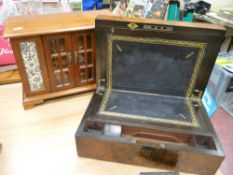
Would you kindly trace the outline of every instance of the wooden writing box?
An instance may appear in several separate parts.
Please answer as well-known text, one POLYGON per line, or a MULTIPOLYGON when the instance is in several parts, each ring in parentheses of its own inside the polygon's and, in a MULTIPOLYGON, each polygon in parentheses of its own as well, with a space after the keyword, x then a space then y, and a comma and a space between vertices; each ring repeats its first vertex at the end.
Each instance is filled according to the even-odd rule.
POLYGON ((225 29, 219 26, 207 24, 174 22, 140 19, 133 19, 117 17, 100 16, 96 19, 97 73, 98 86, 76 133, 77 152, 80 156, 125 163, 161 168, 205 175, 214 175, 224 158, 224 154, 217 136, 207 116, 201 100, 221 44, 224 39, 225 29))

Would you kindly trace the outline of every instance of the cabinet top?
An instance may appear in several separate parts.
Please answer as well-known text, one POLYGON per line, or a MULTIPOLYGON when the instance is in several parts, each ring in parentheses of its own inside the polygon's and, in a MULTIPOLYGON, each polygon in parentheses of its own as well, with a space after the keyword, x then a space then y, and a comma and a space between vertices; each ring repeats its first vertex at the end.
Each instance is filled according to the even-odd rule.
POLYGON ((48 14, 28 16, 9 17, 6 24, 4 33, 4 37, 7 38, 23 37, 28 36, 38 35, 45 34, 49 34, 65 32, 70 32, 74 31, 81 30, 93 29, 95 26, 95 18, 99 15, 109 15, 112 13, 107 10, 95 10, 97 11, 81 12, 58 13, 54 14, 48 14))

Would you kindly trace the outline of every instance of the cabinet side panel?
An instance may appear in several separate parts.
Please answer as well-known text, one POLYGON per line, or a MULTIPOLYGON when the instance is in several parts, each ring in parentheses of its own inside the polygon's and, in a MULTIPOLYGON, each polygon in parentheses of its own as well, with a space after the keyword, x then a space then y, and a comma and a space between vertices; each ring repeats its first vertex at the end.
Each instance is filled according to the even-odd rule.
POLYGON ((35 95, 46 93, 50 91, 49 82, 47 74, 47 68, 44 57, 44 53, 41 39, 38 35, 37 37, 23 38, 12 40, 11 43, 14 53, 19 70, 21 77, 23 83, 24 93, 26 96, 35 95))

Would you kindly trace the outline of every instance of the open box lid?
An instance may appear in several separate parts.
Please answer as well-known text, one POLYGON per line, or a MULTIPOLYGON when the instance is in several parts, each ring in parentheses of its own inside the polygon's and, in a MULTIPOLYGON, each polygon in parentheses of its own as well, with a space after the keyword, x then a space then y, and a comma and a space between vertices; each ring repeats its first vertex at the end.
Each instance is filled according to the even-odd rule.
POLYGON ((121 120, 132 120, 159 124, 172 125, 179 125, 198 128, 205 128, 206 118, 206 114, 203 110, 203 106, 200 100, 207 84, 211 72, 221 45, 224 39, 225 29, 216 25, 196 23, 170 22, 155 20, 102 16, 96 18, 96 41, 97 78, 98 82, 97 87, 97 92, 101 91, 105 93, 101 101, 97 117, 108 118, 117 118, 121 120))
POLYGON ((215 25, 199 23, 169 22, 165 21, 131 18, 114 17, 104 16, 100 16, 96 18, 97 52, 97 60, 100 64, 97 63, 97 79, 104 81, 105 88, 148 92, 152 93, 190 98, 194 97, 201 98, 209 79, 210 74, 224 37, 225 28, 215 25))

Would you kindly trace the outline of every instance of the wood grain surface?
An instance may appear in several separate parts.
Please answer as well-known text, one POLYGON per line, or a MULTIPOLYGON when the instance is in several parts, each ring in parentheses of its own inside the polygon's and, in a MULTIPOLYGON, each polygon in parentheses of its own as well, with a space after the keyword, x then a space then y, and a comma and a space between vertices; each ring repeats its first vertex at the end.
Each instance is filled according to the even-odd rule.
POLYGON ((162 25, 172 26, 189 27, 201 29, 210 29, 221 30, 225 30, 225 28, 223 26, 215 24, 204 23, 192 22, 192 23, 180 21, 171 21, 155 19, 138 18, 134 17, 134 18, 129 17, 125 17, 115 16, 113 17, 108 14, 107 15, 103 14, 98 16, 97 19, 115 21, 129 22, 136 23, 150 23, 162 25))
MULTIPOLYGON (((49 101, 31 110, 24 111, 21 103, 22 99, 21 87, 21 83, 15 83, 17 84, 1 85, 0 88, 0 143, 2 143, 2 149, 0 155, 0 174, 3 175, 82 175, 138 175, 142 172, 163 172, 167 170, 161 170, 136 166, 127 165, 78 157, 76 153, 74 134, 82 117, 91 98, 92 93, 87 93, 49 101)), ((220 171, 215 175, 223 175, 220 171)), ((182 175, 187 175, 189 174, 179 173, 182 175)), ((95 145, 93 145, 93 149, 95 149, 95 145)))
POLYGON ((7 38, 19 37, 24 36, 22 37, 42 34, 50 34, 55 33, 68 32, 80 30, 94 29, 95 25, 95 19, 98 15, 102 14, 103 15, 111 15, 111 13, 107 10, 95 10, 97 11, 79 12, 72 12, 49 14, 39 15, 27 16, 9 17, 7 21, 4 33, 4 37, 7 38))
POLYGON ((20 82, 21 80, 19 73, 19 71, 17 70, 10 70, 12 71, 2 72, 0 74, 0 85, 2 84, 6 84, 20 82))

